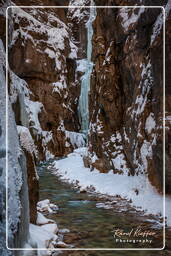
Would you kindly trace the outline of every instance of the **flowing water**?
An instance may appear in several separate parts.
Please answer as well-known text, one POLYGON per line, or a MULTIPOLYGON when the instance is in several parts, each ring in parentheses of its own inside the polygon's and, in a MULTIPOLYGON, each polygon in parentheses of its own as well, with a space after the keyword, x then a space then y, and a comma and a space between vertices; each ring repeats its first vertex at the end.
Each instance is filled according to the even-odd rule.
MULTIPOLYGON (((77 248, 133 248, 137 247, 144 248, 158 248, 162 247, 162 230, 161 225, 157 224, 155 217, 151 216, 143 216, 143 214, 130 207, 127 202, 120 199, 114 208, 112 209, 97 208, 95 204, 104 202, 104 198, 91 193, 80 193, 77 189, 66 183, 60 181, 58 177, 55 176, 50 172, 47 164, 44 164, 39 167, 40 185, 40 200, 49 199, 59 206, 59 210, 56 214, 48 215, 48 217, 53 219, 57 222, 60 229, 66 228, 70 230, 70 233, 64 235, 64 240, 67 244, 71 244, 77 248), (141 243, 116 242, 113 231, 115 229, 123 229, 126 233, 132 229, 135 231, 140 224, 144 232, 146 230, 155 232, 155 235, 149 236, 147 238, 148 240, 152 240, 151 244, 147 242, 141 243)), ((134 255, 132 251, 128 251, 124 254, 118 250, 116 255, 134 255)), ((147 255, 145 251, 141 251, 139 255, 147 255)), ((127 239, 128 238, 122 235, 122 240, 127 239)), ((159 251, 157 255, 163 255, 159 251)), ((101 254, 92 254, 96 256, 101 254)), ((144 240, 141 236, 139 239, 144 240)), ((109 253, 105 255, 113 255, 109 253)), ((137 240, 137 237, 133 238, 137 240)))

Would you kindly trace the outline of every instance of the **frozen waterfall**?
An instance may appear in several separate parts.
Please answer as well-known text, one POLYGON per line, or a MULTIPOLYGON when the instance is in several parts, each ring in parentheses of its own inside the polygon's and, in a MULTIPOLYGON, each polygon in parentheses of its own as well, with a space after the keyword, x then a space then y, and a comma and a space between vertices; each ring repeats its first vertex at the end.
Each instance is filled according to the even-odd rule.
MULTIPOLYGON (((95 19, 96 15, 96 8, 94 7, 90 7, 90 16, 86 24, 87 32, 87 58, 86 60, 82 60, 82 65, 85 66, 85 73, 82 77, 81 84, 81 91, 79 101, 79 107, 78 107, 81 124, 81 132, 82 132, 87 135, 88 131, 89 123, 89 107, 88 96, 90 88, 90 84, 91 74, 93 66, 93 63, 91 62, 92 48, 93 24, 92 26, 92 24, 95 19)), ((91 0, 91 6, 94 6, 94 2, 95 1, 91 0)))

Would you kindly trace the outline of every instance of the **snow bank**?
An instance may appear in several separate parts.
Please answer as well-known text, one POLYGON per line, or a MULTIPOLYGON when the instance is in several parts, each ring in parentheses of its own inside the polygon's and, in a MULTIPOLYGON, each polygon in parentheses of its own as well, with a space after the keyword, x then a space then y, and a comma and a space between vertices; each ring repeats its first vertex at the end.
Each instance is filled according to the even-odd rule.
POLYGON ((44 225, 45 224, 54 223, 54 220, 49 219, 45 217, 42 213, 38 212, 37 214, 37 218, 36 223, 38 225, 44 225))
MULTIPOLYGON (((83 149, 75 150, 73 153, 69 154, 67 158, 55 161, 54 166, 56 170, 53 170, 53 173, 61 176, 61 179, 66 180, 70 183, 77 183, 81 188, 85 190, 91 186, 95 188, 96 192, 113 196, 115 195, 119 195, 123 198, 130 200, 132 200, 132 206, 139 208, 139 207, 147 213, 155 214, 159 215, 163 215, 163 198, 150 183, 147 176, 144 174, 133 176, 129 176, 125 174, 122 175, 118 174, 113 174, 113 170, 107 173, 100 173, 98 170, 90 171, 90 169, 84 167, 82 156, 86 151, 84 147, 83 149)), ((166 203, 168 212, 171 211, 171 199, 168 197, 166 197, 166 203)), ((171 225, 171 217, 167 215, 168 219, 167 221, 168 225, 171 225)))
MULTIPOLYGON (((25 246, 25 248, 35 248, 36 255, 41 256, 53 255, 54 251, 53 249, 56 248, 65 248, 70 247, 73 245, 68 245, 63 242, 63 235, 66 233, 70 232, 69 229, 63 228, 65 229, 59 229, 57 224, 54 220, 46 218, 40 211, 46 212, 55 213, 54 209, 57 210, 58 208, 57 206, 51 203, 49 199, 48 199, 38 202, 37 210, 38 208, 36 225, 30 224, 29 231, 29 238, 28 242, 25 246), (45 249, 43 250, 38 250, 40 249, 45 249)), ((25 256, 29 255, 26 252, 25 256)))
POLYGON ((37 203, 37 210, 41 212, 45 212, 54 213, 59 209, 57 205, 50 203, 50 200, 48 199, 44 199, 46 200, 43 200, 37 203))
MULTIPOLYGON (((49 228, 48 230, 43 226, 39 226, 31 224, 30 223, 29 233, 30 231, 30 236, 29 243, 32 248, 48 248, 50 247, 50 243, 55 242, 56 238, 56 235, 54 234, 54 230, 51 231, 49 228)), ((47 250, 41 251, 37 250, 37 255, 40 256, 46 256, 48 255, 47 250)), ((52 224, 47 224, 50 225, 52 224)))

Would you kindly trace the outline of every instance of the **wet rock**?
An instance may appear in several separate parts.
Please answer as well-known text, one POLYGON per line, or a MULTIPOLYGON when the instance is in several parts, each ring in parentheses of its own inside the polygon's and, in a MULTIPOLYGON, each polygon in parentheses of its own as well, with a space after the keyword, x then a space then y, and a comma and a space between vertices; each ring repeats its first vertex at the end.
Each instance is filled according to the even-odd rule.
POLYGON ((90 161, 88 156, 83 156, 83 159, 84 165, 86 168, 90 168, 90 161))
POLYGON ((64 241, 68 244, 72 244, 78 240, 79 239, 79 235, 76 233, 67 233, 69 234, 65 234, 64 237, 64 241))
POLYGON ((79 192, 82 193, 87 193, 87 190, 83 188, 80 188, 79 192))
POLYGON ((18 129, 19 139, 22 150, 23 150, 26 157, 27 175, 28 188, 29 196, 30 216, 30 222, 34 224, 36 223, 37 217, 37 203, 39 199, 39 188, 38 177, 35 162, 35 152, 34 143, 31 136, 29 131, 26 127, 22 126, 18 126, 17 129, 18 129))
MULTIPOLYGON (((142 12, 130 8, 128 18, 131 19, 131 15, 135 15, 135 20, 129 23, 124 22, 125 9, 98 9, 97 11, 97 16, 93 25, 94 29, 93 42, 93 54, 92 58, 94 65, 91 81, 91 93, 89 98, 90 118, 89 151, 91 158, 96 160, 90 165, 102 172, 107 172, 112 169, 114 173, 124 173, 128 170, 128 175, 133 175, 143 173, 148 173, 148 177, 151 183, 156 187, 159 192, 162 192, 163 168, 162 139, 162 130, 163 86, 162 61, 163 57, 162 52, 162 30, 155 32, 155 27, 161 10, 151 9, 147 9, 142 12), (118 166, 118 158, 123 158, 122 164, 118 166)), ((166 150, 166 174, 167 178, 166 185, 168 194, 170 190, 169 181, 171 177, 169 169, 171 156, 168 146, 166 150)), ((171 108, 169 101, 170 97, 169 80, 169 74, 167 74, 167 93, 166 97, 168 116, 167 120, 170 118, 171 108)), ((113 0, 100 2, 96 0, 95 4, 114 5, 125 5, 129 1, 121 1, 113 0)), ((169 14, 166 23, 166 33, 168 36, 166 44, 166 51, 170 52, 170 34, 167 32, 170 24, 170 16, 169 14)), ((170 132, 170 123, 168 120, 167 125, 166 145, 169 145, 170 132)), ((169 65, 170 61, 170 57, 166 53, 166 61, 169 65)), ((136 1, 131 0, 131 4, 134 5, 136 1)), ((162 1, 158 1, 163 5, 162 1)))

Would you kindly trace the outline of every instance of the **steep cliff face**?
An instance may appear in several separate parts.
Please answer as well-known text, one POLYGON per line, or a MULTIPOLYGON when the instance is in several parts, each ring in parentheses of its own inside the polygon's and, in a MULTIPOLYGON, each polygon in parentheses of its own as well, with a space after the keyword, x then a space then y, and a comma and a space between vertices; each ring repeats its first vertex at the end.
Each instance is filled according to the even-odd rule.
MULTIPOLYGON (((4 44, 5 45, 5 11, 7 6, 11 5, 10 1, 3 3, 3 0, 0 6, 0 21, 4 26, 1 27, 0 36, 0 55, 0 106, 0 110, 1 130, 0 134, 1 146, 1 175, 0 179, 1 185, 1 189, 0 193, 1 201, 0 205, 1 209, 1 221, 0 225, 1 239, 1 255, 14 255, 13 251, 7 251, 6 249, 5 225, 7 220, 8 228, 8 247, 13 248, 23 248, 29 237, 29 222, 35 223, 37 216, 36 206, 38 199, 38 178, 36 174, 35 160, 33 155, 34 143, 30 144, 29 132, 23 132, 24 127, 19 127, 17 129, 15 117, 20 109, 12 109, 12 105, 17 97, 15 93, 9 98, 8 107, 8 113, 6 113, 6 78, 5 73, 6 69, 5 54, 4 44), (6 170, 6 142, 5 144, 6 136, 6 118, 8 121, 8 165, 6 170), (8 201, 5 200, 6 188, 6 183, 7 181, 8 197, 8 201), (7 203, 8 214, 6 220, 6 205, 7 203), (30 145, 30 151, 28 150, 30 145)), ((21 79, 9 68, 9 80, 11 85, 11 89, 15 92, 14 88, 21 88, 27 83, 21 79)), ((22 116, 24 116, 24 109, 21 108, 22 116)), ((15 252, 15 255, 20 255, 20 252, 15 252)))
MULTIPOLYGON (((76 62, 78 49, 72 40, 73 36, 67 22, 67 16, 62 9, 52 9, 54 8, 41 9, 25 8, 27 9, 11 8, 9 12, 10 16, 10 26, 13 31, 12 35, 9 40, 9 47, 10 67, 18 76, 26 81, 22 89, 26 91, 23 97, 20 92, 21 88, 12 88, 11 96, 16 90, 18 95, 13 105, 16 115, 16 120, 17 124, 26 126, 30 131, 38 150, 38 160, 43 160, 55 156, 63 156, 71 152, 73 148, 79 146, 72 143, 73 136, 78 137, 79 144, 84 145, 84 139, 82 135, 77 133, 80 127, 77 112, 79 93, 80 93, 79 78, 77 74, 77 64, 76 62)), ((69 14, 71 22, 72 17, 69 14)))
MULTIPOLYGON (((75 148, 85 146, 85 138, 83 134, 79 133, 81 125, 78 112, 78 104, 80 95, 81 77, 85 71, 85 65, 87 42, 86 22, 88 21, 90 11, 85 8, 62 9, 50 8, 9 8, 9 101, 10 136, 9 141, 9 165, 11 177, 9 181, 11 185, 9 193, 9 216, 11 217, 9 225, 9 246, 22 247, 27 238, 29 218, 33 224, 36 220, 36 204, 38 200, 38 179, 35 165, 39 161, 55 157, 65 156, 75 148), (26 215, 26 220, 22 217, 26 215)), ((111 170, 115 173, 131 175, 147 174, 152 184, 161 192, 162 188, 163 168, 163 67, 162 61, 163 56, 162 9, 128 8, 97 8, 96 18, 93 24, 93 47, 92 60, 94 64, 91 80, 89 100, 90 123, 88 148, 89 158, 86 164, 103 172, 111 170)), ((170 75, 167 71, 166 79, 166 192, 171 193, 171 174, 169 170, 171 162, 170 142, 171 105, 170 101, 171 95, 169 84, 170 75)), ((1 94, 2 116, 0 132, 3 148, 0 154, 2 161, 0 169, 2 188, 2 198, 0 202, 0 206, 4 206, 5 187, 3 183, 5 178, 4 163, 5 159, 4 146, 5 129, 4 116, 5 79, 2 75, 1 94)), ((90 0, 57 1, 53 0, 26 1, 15 0, 13 4, 20 5, 90 5, 90 0)), ((166 4, 166 65, 170 66, 170 33, 169 28, 171 21, 169 13, 171 6, 170 1, 158 1, 154 4, 159 5, 166 4)), ((108 0, 95 0, 95 4, 109 6, 136 5, 138 1, 108 0)), ((5 43, 5 30, 3 25, 0 29, 0 35, 5 43)), ((153 1, 139 1, 140 5, 153 5, 153 1)), ((5 71, 5 61, 3 56, 1 74, 5 71)), ((2 237, 4 237, 4 221, 2 221, 2 237)), ((2 209, 1 220, 5 219, 5 213, 2 209)), ((5 25, 5 16, 0 19, 5 25)), ((1 47, 4 57, 4 51, 1 43, 1 47)))
MULTIPOLYGON (((146 8, 136 8, 123 9, 125 8, 103 9, 97 8, 97 16, 94 24, 93 49, 93 61, 95 65, 93 71, 91 82, 90 105, 90 120, 89 149, 92 166, 104 172, 112 169, 114 173, 125 173, 132 175, 143 173, 147 173, 151 182, 160 192, 162 189, 163 165, 162 145, 163 141, 163 127, 162 123, 163 117, 163 35, 162 25, 163 21, 162 9, 146 8)), ((167 89, 166 104, 167 102, 166 131, 166 139, 169 139, 170 127, 170 107, 168 103, 170 96, 167 89)), ((125 1, 109 1, 102 3, 96 0, 96 5, 102 4, 107 5, 128 5, 125 1)), ((170 177, 169 172, 170 154, 167 145, 166 152, 166 176, 170 177)), ((169 17, 170 3, 166 4, 166 16, 168 25, 170 19, 169 17)), ((170 192, 170 178, 166 182, 167 192, 170 192)), ((168 32, 169 27, 167 26, 166 32, 168 42, 170 39, 168 32)), ((166 53, 166 62, 169 63, 169 57, 166 53)), ((133 0, 129 5, 136 5, 133 0)), ((162 5, 163 1, 157 4, 162 5)), ((165 142, 169 145, 168 141, 165 142)))
MULTIPOLYGON (((80 91, 79 80, 82 74, 77 68, 77 51, 80 59, 84 57, 84 53, 76 46, 80 47, 80 42, 85 38, 79 37, 79 33, 72 32, 76 20, 79 16, 78 11, 72 10, 69 12, 63 9, 28 9, 12 8, 8 10, 9 20, 9 39, 8 43, 9 47, 9 113, 10 124, 9 132, 10 136, 9 141, 9 145, 11 149, 13 159, 9 169, 11 178, 10 181, 9 216, 10 220, 9 227, 9 247, 23 248, 29 233, 28 228, 29 222, 36 223, 37 214, 36 205, 39 197, 38 188, 38 177, 36 171, 36 164, 38 161, 48 159, 55 156, 63 156, 70 152, 75 148, 85 145, 84 135, 78 133, 80 126, 77 113, 78 102, 80 91), (77 39, 76 45, 72 42, 77 39), (16 172, 16 177, 13 176, 13 172, 16 172)), ((5 44, 5 13, 6 7, 15 4, 8 1, 6 2, 2 1, 1 16, 1 23, 4 24, 1 28, 0 35, 5 44)), ((2 92, 1 104, 3 105, 2 111, 5 115, 5 78, 3 77, 1 86, 2 92)), ((39 2, 29 1, 30 5, 51 5, 62 4, 55 1, 39 2)), ((2 210, 2 236, 4 239, 5 233, 5 211, 2 210)), ((2 182, 4 182, 5 174, 5 155, 2 153, 3 163, 2 169, 3 173, 2 182)), ((82 9, 82 26, 85 25, 84 17, 89 13, 82 9)), ((2 75, 5 71, 5 67, 4 50, 2 50, 3 54, 2 68, 2 75)), ((4 134, 5 124, 5 116, 2 116, 3 124, 3 131, 1 135, 5 138, 4 134)), ((14 1, 18 5, 28 5, 28 3, 23 1, 14 1)), ((5 187, 3 185, 2 198, 5 192, 5 187)), ((4 199, 1 205, 4 208, 4 199)), ((76 26, 78 28, 79 19, 76 26)), ((4 244, 1 248, 5 248, 4 244)))
POLYGON ((7 180, 8 194, 8 200, 7 204, 8 208, 8 246, 12 248, 15 247, 23 247, 28 237, 29 217, 29 205, 27 183, 27 175, 26 160, 25 156, 20 148, 18 137, 18 135, 13 112, 10 104, 9 103, 8 112, 9 119, 8 123, 9 127, 8 134, 9 132, 8 141, 10 146, 8 148, 8 172, 9 174, 6 180, 6 146, 5 142, 6 134, 6 119, 5 90, 6 86, 5 81, 5 53, 3 44, 1 39, 0 42, 0 51, 1 55, 0 62, 0 141, 1 145, 0 154, 0 188, 1 186, 0 196, 1 200, 0 201, 1 214, 0 219, 0 230, 1 234, 0 238, 1 250, 1 255, 13 255, 13 252, 7 251, 5 244, 6 239, 5 230, 6 219, 5 206, 6 201, 5 197, 6 193, 6 182, 7 180))

